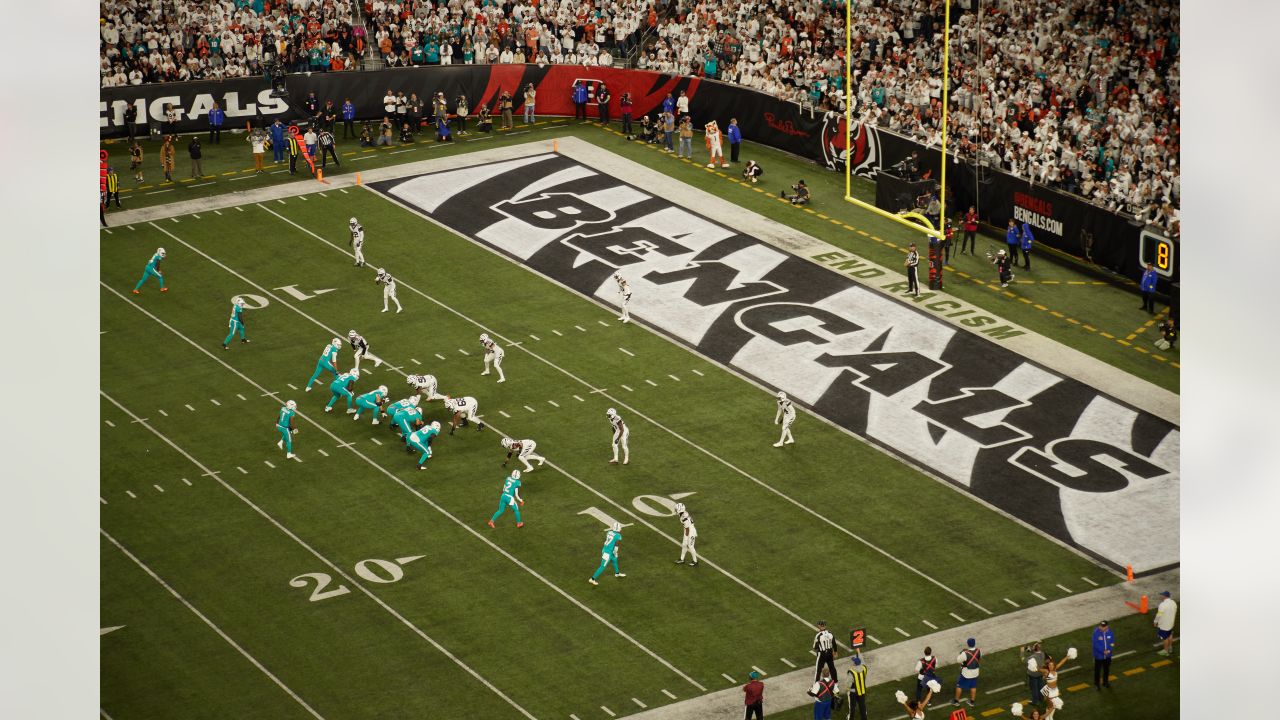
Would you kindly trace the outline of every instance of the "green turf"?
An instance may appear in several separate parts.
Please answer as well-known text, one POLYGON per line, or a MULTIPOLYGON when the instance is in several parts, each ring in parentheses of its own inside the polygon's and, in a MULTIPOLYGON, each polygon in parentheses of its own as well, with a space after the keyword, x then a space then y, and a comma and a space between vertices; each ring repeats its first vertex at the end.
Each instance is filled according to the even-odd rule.
MULTIPOLYGON (((1091 627, 1043 640, 1045 650, 1061 659, 1069 646, 1077 647, 1080 658, 1066 666, 1060 675, 1059 687, 1065 707, 1055 717, 1086 718, 1093 720, 1155 720, 1178 717, 1180 677, 1176 651, 1172 659, 1157 655, 1149 616, 1126 615, 1108 620, 1116 636, 1118 653, 1136 651, 1112 661, 1112 689, 1096 690, 1092 683, 1091 627)), ((1012 718, 1011 707, 1015 701, 1028 705, 1030 695, 1024 683, 1025 669, 1017 648, 997 653, 983 654, 978 699, 973 709, 964 708, 969 718, 1012 718)), ((901 690, 914 699, 916 686, 915 677, 869 687, 868 718, 904 717, 904 711, 894 698, 894 690, 901 690)), ((954 698, 955 662, 949 662, 959 650, 933 648, 944 662, 940 675, 944 688, 932 703, 926 717, 945 718, 956 708, 948 704, 954 698)), ((793 710, 775 713, 769 712, 770 695, 766 691, 765 704, 766 717, 782 720, 809 720, 814 717, 811 703, 793 710)), ((842 660, 837 663, 838 671, 845 673, 849 662, 842 660)), ((877 668, 869 666, 869 681, 873 682, 877 668)), ((832 716, 845 719, 846 708, 832 716)), ((886 668, 885 674, 899 674, 886 668)), ((842 691, 848 684, 842 679, 842 691)))
MULTIPOLYGON (((844 177, 791 155, 749 142, 744 143, 743 157, 757 159, 768 170, 764 181, 754 187, 737 181, 736 175, 713 174, 697 163, 677 161, 654 147, 626 141, 614 128, 608 132, 592 123, 579 124, 561 119, 543 119, 529 129, 519 124, 514 132, 482 136, 474 133, 452 144, 438 145, 428 136, 414 144, 361 150, 350 141, 339 140, 343 166, 326 171, 329 177, 365 169, 554 137, 575 136, 640 163, 661 169, 676 178, 890 268, 900 267, 907 243, 922 240, 916 233, 843 201, 844 177), (777 192, 802 177, 812 186, 815 201, 809 213, 778 200, 777 192)), ((1151 345, 1158 335, 1149 315, 1140 310, 1134 283, 1091 269, 1051 251, 1037 251, 1031 272, 1019 271, 1014 285, 1004 291, 994 281, 993 269, 981 254, 989 247, 1003 247, 1003 235, 985 228, 978 242, 978 257, 954 255, 945 289, 960 298, 1167 389, 1179 391, 1179 351, 1159 351, 1151 345)), ((178 182, 155 184, 159 143, 146 143, 147 188, 140 187, 128 177, 127 162, 118 161, 125 209, 287 182, 291 179, 283 165, 270 168, 272 174, 252 175, 252 159, 242 135, 226 133, 220 146, 205 145, 204 179, 190 181, 185 139, 179 143, 178 182)), ((867 202, 874 201, 874 184, 856 178, 853 195, 867 202)), ((123 159, 127 154, 123 141, 109 141, 102 147, 123 159)))
MULTIPOLYGON (((652 333, 620 325, 604 310, 361 189, 137 225, 102 237, 102 389, 241 493, 238 497, 107 400, 103 405, 103 526, 326 717, 386 717, 429 707, 442 715, 517 716, 517 712, 420 635, 424 633, 537 717, 604 717, 600 704, 625 713, 637 698, 651 707, 726 686, 743 666, 785 672, 781 657, 804 663, 812 619, 926 632, 925 620, 942 628, 1004 609, 1006 596, 1025 607, 1064 595, 1055 585, 1114 582, 1110 573, 827 425, 802 416, 795 430, 803 452, 774 451, 769 395, 652 333), (510 514, 488 530, 504 474, 497 433, 467 429, 440 440, 428 470, 420 473, 387 430, 322 412, 328 389, 301 392, 323 344, 354 326, 371 341, 375 353, 408 372, 434 372, 444 392, 475 395, 486 419, 511 436, 532 437, 555 465, 526 476, 526 528, 515 530, 510 514), (284 218, 340 246, 353 213, 366 226, 369 262, 396 268, 405 314, 384 313, 371 272, 284 218), (697 568, 675 566, 677 525, 672 517, 649 517, 640 509, 679 492, 698 520, 706 563, 697 568), (602 511, 627 523, 620 563, 629 577, 586 584, 599 559, 602 511), (296 442, 302 463, 284 461, 271 430, 279 403, 264 392, 298 400, 305 418, 296 442), (232 296, 248 293, 268 298, 268 308, 247 312, 250 344, 221 348, 232 296), (632 426, 632 465, 609 467, 605 407, 616 405, 632 426), (507 384, 480 377, 480 326, 508 343, 507 384), (127 294, 155 246, 166 246, 169 293, 127 294), (361 560, 415 557, 398 582, 377 583, 352 574, 361 560), (314 603, 289 579, 324 571, 351 592, 314 603), (334 290, 300 302, 279 290, 334 290), (960 545, 983 547, 983 553, 947 552, 960 545)), ((151 663, 116 662, 104 655, 104 680, 127 690, 112 698, 122 716, 199 703, 204 711, 234 715, 223 672, 260 694, 275 687, 246 661, 202 678, 196 659, 168 658, 187 679, 178 687, 145 685, 151 663)), ((134 623, 158 600, 148 578, 133 578, 127 588, 103 594, 104 625, 134 623)), ((168 615, 206 646, 211 630, 183 608, 168 615)), ((384 368, 359 381, 361 392, 383 382, 403 397, 401 376, 384 368)), ((149 653, 146 645, 122 649, 125 658, 149 653)), ((446 419, 434 404, 427 419, 446 419)))

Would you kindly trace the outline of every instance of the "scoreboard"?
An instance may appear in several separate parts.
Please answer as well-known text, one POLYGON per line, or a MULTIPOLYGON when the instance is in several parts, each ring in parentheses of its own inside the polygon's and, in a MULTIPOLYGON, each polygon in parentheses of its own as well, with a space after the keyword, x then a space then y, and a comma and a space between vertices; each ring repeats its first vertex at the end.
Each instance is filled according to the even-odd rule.
POLYGON ((1171 279, 1177 276, 1177 242, 1169 239, 1149 229, 1145 229, 1140 233, 1139 252, 1139 260, 1141 267, 1145 267, 1149 262, 1160 276, 1171 279))

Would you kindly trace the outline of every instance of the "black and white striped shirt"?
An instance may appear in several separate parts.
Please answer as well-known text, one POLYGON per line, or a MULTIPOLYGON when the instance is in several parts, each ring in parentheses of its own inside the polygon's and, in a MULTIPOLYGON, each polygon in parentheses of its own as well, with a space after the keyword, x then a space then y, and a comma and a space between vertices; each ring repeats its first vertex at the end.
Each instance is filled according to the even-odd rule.
POLYGON ((913 268, 919 265, 919 255, 917 251, 913 250, 908 252, 906 263, 907 267, 913 268))
POLYGON ((813 649, 819 653, 827 653, 833 651, 834 641, 834 637, 829 630, 824 629, 817 633, 813 645, 813 649))

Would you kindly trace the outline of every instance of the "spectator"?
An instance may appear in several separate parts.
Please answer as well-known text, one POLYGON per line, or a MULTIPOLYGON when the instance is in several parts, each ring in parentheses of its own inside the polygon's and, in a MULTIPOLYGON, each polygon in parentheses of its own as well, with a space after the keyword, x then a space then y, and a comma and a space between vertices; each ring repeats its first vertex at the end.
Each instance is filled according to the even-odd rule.
POLYGON ((668 92, 662 103, 662 111, 674 114, 676 110, 676 104, 671 93, 668 92))
POLYGON ((1027 685, 1030 692, 1030 700, 1033 705, 1044 701, 1041 693, 1044 684, 1043 680, 1044 676, 1041 670, 1045 665, 1045 655, 1040 642, 1037 641, 1029 645, 1020 648, 1020 661, 1025 663, 1027 678, 1027 685))
POLYGON ((742 140, 741 132, 736 118, 731 118, 727 131, 728 140, 731 152, 730 155, 730 163, 736 163, 739 161, 739 153, 742 140))
POLYGON ((408 97, 402 92, 398 92, 396 97, 395 106, 395 119, 397 125, 402 126, 408 122, 408 97))
POLYGON ((165 182, 173 182, 172 174, 175 164, 176 149, 174 145, 174 136, 170 135, 165 135, 161 146, 160 155, 161 162, 165 182))
POLYGON ((610 120, 610 113, 609 104, 611 99, 611 95, 605 83, 601 82, 596 89, 596 97, 599 119, 602 125, 608 126, 610 120))
POLYGON ((788 197, 785 192, 780 190, 780 197, 788 200, 794 205, 800 206, 809 204, 810 200, 810 191, 802 178, 795 184, 791 186, 793 190, 794 194, 788 197))
MULTIPOLYGON (((407 115, 413 134, 421 131, 424 121, 424 115, 425 103, 418 97, 416 93, 411 93, 407 101, 407 115)), ((433 119, 435 114, 433 113, 433 119)))
POLYGON ((1152 314, 1155 313, 1155 306, 1154 295, 1157 285, 1157 281, 1158 277, 1153 265, 1147 262, 1146 268, 1140 280, 1140 289, 1142 300, 1142 305, 1140 309, 1152 314))
POLYGON ((222 129, 225 122, 225 112, 216 101, 213 105, 209 112, 208 117, 210 127, 209 140, 210 144, 220 144, 220 138, 222 129))
POLYGON ((620 97, 619 101, 622 126, 622 132, 629 141, 633 139, 632 119, 633 103, 628 92, 624 92, 620 97))
POLYGON ((960 672, 956 685, 955 699, 953 704, 960 705, 962 701, 962 692, 969 689, 970 697, 966 702, 970 707, 974 706, 980 669, 981 651, 977 648, 975 638, 969 638, 966 642, 967 647, 957 656, 957 661, 960 667, 960 672))
POLYGON ((251 150, 253 155, 255 174, 260 174, 264 172, 263 157, 265 151, 266 137, 265 133, 259 128, 254 128, 245 140, 251 144, 251 150))
MULTIPOLYGON (((1094 630, 1092 636, 1092 646, 1094 662, 1094 670, 1093 674, 1095 689, 1099 690, 1103 687, 1110 688, 1110 670, 1115 644, 1114 632, 1108 627, 1108 621, 1102 620, 1094 630)), ((1033 702, 1038 695, 1033 694, 1033 702)))
POLYGON ((456 105, 456 114, 458 125, 458 135, 464 135, 468 134, 466 130, 466 119, 469 113, 469 105, 464 93, 457 98, 456 105))
POLYGON ((135 182, 140 183, 144 181, 143 172, 143 160, 144 152, 139 142, 135 139, 130 149, 130 169, 134 171, 135 182))
POLYGON ((571 99, 575 108, 575 119, 583 121, 587 120, 586 111, 586 107, 588 99, 588 93, 587 89, 581 80, 575 80, 571 92, 571 99))
POLYGON ((394 126, 389 116, 385 116, 379 127, 379 132, 376 144, 378 146, 390 146, 392 143, 393 132, 394 126))
POLYGON ((693 128, 691 118, 685 117, 679 121, 679 142, 677 156, 682 157, 692 158, 692 146, 693 128))
POLYGON ((1166 317, 1160 326, 1160 330, 1162 337, 1156 340, 1154 344, 1159 349, 1168 351, 1176 348, 1177 334, 1176 324, 1172 317, 1166 317))
POLYGON ((320 115, 320 102, 314 91, 308 93, 308 95, 304 100, 302 106, 310 125, 316 125, 320 115))
POLYGON ((193 135, 188 147, 189 154, 191 162, 191 178, 199 178, 203 176, 201 164, 202 153, 201 146, 198 135, 193 135))
POLYGON ((535 110, 536 92, 533 83, 528 83, 524 91, 524 122, 526 125, 533 124, 536 119, 535 110))
POLYGON ((285 141, 285 137, 287 130, 281 119, 277 118, 269 127, 271 146, 273 153, 273 164, 277 164, 284 161, 288 149, 285 141))
POLYGON ((753 184, 757 183, 759 178, 763 175, 763 169, 756 161, 752 160, 747 162, 743 172, 744 179, 748 179, 753 184))
POLYGON ((1031 228, 1029 223, 1024 222, 1021 228, 1021 232, 1019 238, 1024 264, 1023 269, 1030 271, 1030 253, 1033 245, 1034 239, 1031 228))
POLYGON ((383 99, 384 111, 385 115, 390 116, 395 114, 397 102, 397 97, 391 89, 388 89, 383 99))
POLYGON ((323 128, 318 135, 318 143, 320 150, 322 162, 322 169, 327 167, 327 158, 331 156, 335 160, 335 165, 340 166, 340 162, 336 153, 336 142, 333 133, 327 128, 323 128))
POLYGON ((341 109, 341 115, 344 125, 343 138, 355 137, 354 123, 356 112, 355 106, 349 98, 345 98, 341 109))
POLYGON ((514 128, 513 115, 513 100, 511 95, 508 91, 503 91, 500 97, 500 101, 499 105, 502 121, 502 129, 506 130, 510 130, 514 128))
POLYGON ((746 709, 744 720, 750 720, 754 717, 763 720, 763 696, 765 687, 758 672, 753 671, 749 673, 749 682, 742 687, 746 709))
POLYGON ((673 141, 673 135, 675 131, 675 116, 670 112, 664 111, 660 117, 660 121, 662 129, 664 141, 664 151, 669 152, 674 152, 673 141))
POLYGON ((1173 640, 1172 633, 1175 624, 1178 607, 1176 601, 1172 600, 1170 592, 1166 590, 1159 594, 1164 598, 1159 604, 1153 623, 1156 629, 1158 637, 1162 642, 1162 649, 1156 653, 1166 656, 1171 655, 1171 648, 1173 640))
POLYGON ((681 118, 689 115, 689 100, 684 90, 681 90, 677 99, 676 100, 676 108, 677 116, 681 118))

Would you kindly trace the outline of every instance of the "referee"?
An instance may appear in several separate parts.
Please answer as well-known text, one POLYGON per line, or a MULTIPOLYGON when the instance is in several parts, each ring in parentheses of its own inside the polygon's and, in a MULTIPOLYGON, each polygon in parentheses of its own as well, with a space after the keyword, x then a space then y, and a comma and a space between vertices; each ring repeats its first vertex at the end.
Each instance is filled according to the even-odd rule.
POLYGON ((834 644, 834 636, 827 629, 825 621, 820 620, 817 624, 818 631, 814 639, 812 650, 818 655, 815 667, 815 682, 819 681, 822 677, 824 666, 829 670, 828 677, 835 683, 839 677, 834 664, 835 649, 834 644))
POLYGON ((909 250, 905 262, 906 274, 908 281, 908 292, 916 296, 919 295, 918 275, 919 255, 915 243, 910 243, 909 250))
POLYGON ((852 665, 847 672, 850 677, 850 684, 848 696, 848 704, 849 708, 848 715, 849 720, 867 720, 867 713, 865 700, 868 669, 862 662, 860 655, 855 654, 852 660, 852 665))

